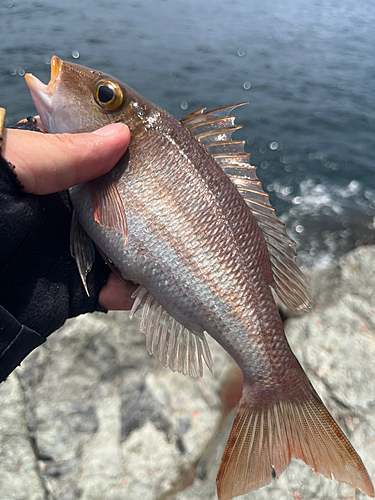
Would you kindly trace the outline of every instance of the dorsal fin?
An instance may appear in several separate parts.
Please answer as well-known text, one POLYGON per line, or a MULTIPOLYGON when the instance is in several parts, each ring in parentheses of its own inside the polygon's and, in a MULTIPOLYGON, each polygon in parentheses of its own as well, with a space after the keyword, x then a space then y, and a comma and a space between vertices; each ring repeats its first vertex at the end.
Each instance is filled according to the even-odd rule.
POLYGON ((281 300, 291 309, 298 312, 309 310, 312 306, 312 299, 307 290, 308 285, 304 276, 295 263, 296 255, 296 243, 287 235, 285 225, 278 220, 274 209, 270 204, 268 195, 264 192, 261 182, 256 175, 256 168, 250 164, 250 155, 244 151, 244 141, 232 141, 232 134, 241 127, 234 124, 236 117, 231 114, 236 107, 249 103, 245 102, 238 104, 221 108, 208 112, 203 108, 183 118, 181 122, 207 150, 231 180, 248 205, 257 221, 265 239, 269 252, 274 278, 274 288, 281 300))
POLYGON ((139 286, 132 296, 135 300, 130 313, 131 320, 137 311, 141 310, 141 323, 140 328, 142 333, 146 334, 146 345, 149 353, 154 355, 165 367, 169 367, 173 372, 178 371, 184 375, 188 375, 192 377, 198 377, 203 375, 203 368, 202 357, 208 367, 212 372, 212 358, 209 347, 205 338, 204 333, 199 334, 191 331, 186 328, 178 322, 171 316, 145 287, 139 286))

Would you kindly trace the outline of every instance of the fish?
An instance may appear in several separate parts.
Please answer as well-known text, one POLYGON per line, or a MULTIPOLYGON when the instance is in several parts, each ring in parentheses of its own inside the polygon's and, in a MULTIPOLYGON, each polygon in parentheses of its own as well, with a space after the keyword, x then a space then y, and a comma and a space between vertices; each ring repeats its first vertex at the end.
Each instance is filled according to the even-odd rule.
POLYGON ((228 500, 271 483, 273 474, 279 477, 293 457, 303 460, 316 474, 348 484, 374 498, 374 488, 363 462, 328 411, 289 346, 272 290, 292 311, 307 311, 313 306, 307 282, 296 264, 296 246, 277 217, 245 151, 243 141, 232 140, 232 134, 241 127, 235 124, 234 109, 244 103, 208 111, 202 108, 178 120, 113 76, 54 57, 51 61, 51 79, 47 86, 30 73, 25 78, 44 129, 51 133, 75 133, 88 132, 111 123, 123 122, 130 128, 131 139, 127 152, 109 174, 69 189, 74 211, 71 234, 71 249, 84 284, 93 261, 93 244, 122 278, 137 283, 131 315, 139 314, 148 351, 173 371, 194 377, 202 376, 204 364, 212 371, 212 358, 206 336, 210 335, 227 351, 243 372, 243 389, 232 428, 221 462, 216 483, 219 500, 228 500))

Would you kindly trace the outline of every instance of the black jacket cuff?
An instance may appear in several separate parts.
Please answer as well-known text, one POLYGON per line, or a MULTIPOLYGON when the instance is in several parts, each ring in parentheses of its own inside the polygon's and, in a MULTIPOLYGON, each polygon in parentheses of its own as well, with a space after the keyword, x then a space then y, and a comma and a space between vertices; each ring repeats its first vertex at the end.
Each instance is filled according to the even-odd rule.
POLYGON ((35 331, 19 323, 10 313, 0 306, 0 382, 4 381, 8 376, 22 361, 25 357, 37 347, 47 340, 35 331))

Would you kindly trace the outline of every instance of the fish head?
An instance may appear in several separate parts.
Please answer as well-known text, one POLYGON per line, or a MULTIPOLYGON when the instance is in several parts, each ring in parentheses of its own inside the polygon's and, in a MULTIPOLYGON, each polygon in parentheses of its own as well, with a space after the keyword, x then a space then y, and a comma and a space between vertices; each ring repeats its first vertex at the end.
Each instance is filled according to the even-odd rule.
POLYGON ((120 122, 126 123, 132 132, 137 125, 144 120, 150 103, 132 89, 114 77, 98 71, 90 69, 80 65, 64 61, 54 55, 51 60, 51 78, 47 86, 31 74, 26 74, 25 78, 45 131, 52 133, 69 133, 90 132, 111 123, 120 122))

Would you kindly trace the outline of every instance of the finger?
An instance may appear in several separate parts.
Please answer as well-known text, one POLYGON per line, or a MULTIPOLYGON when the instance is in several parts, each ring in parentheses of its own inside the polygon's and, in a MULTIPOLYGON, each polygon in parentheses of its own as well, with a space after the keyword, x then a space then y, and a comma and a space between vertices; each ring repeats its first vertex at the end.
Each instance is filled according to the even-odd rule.
POLYGON ((99 294, 99 304, 104 308, 110 310, 130 310, 134 301, 134 299, 130 297, 139 286, 130 281, 126 281, 125 283, 118 278, 114 272, 112 272, 109 277, 107 284, 102 288, 99 294))
POLYGON ((113 167, 125 152, 130 140, 130 133, 128 127, 121 123, 115 123, 107 126, 92 133, 70 134, 41 134, 37 132, 9 129, 4 130, 4 138, 2 152, 3 156, 15 167, 15 173, 27 192, 37 194, 47 194, 59 191, 103 175, 113 167))

